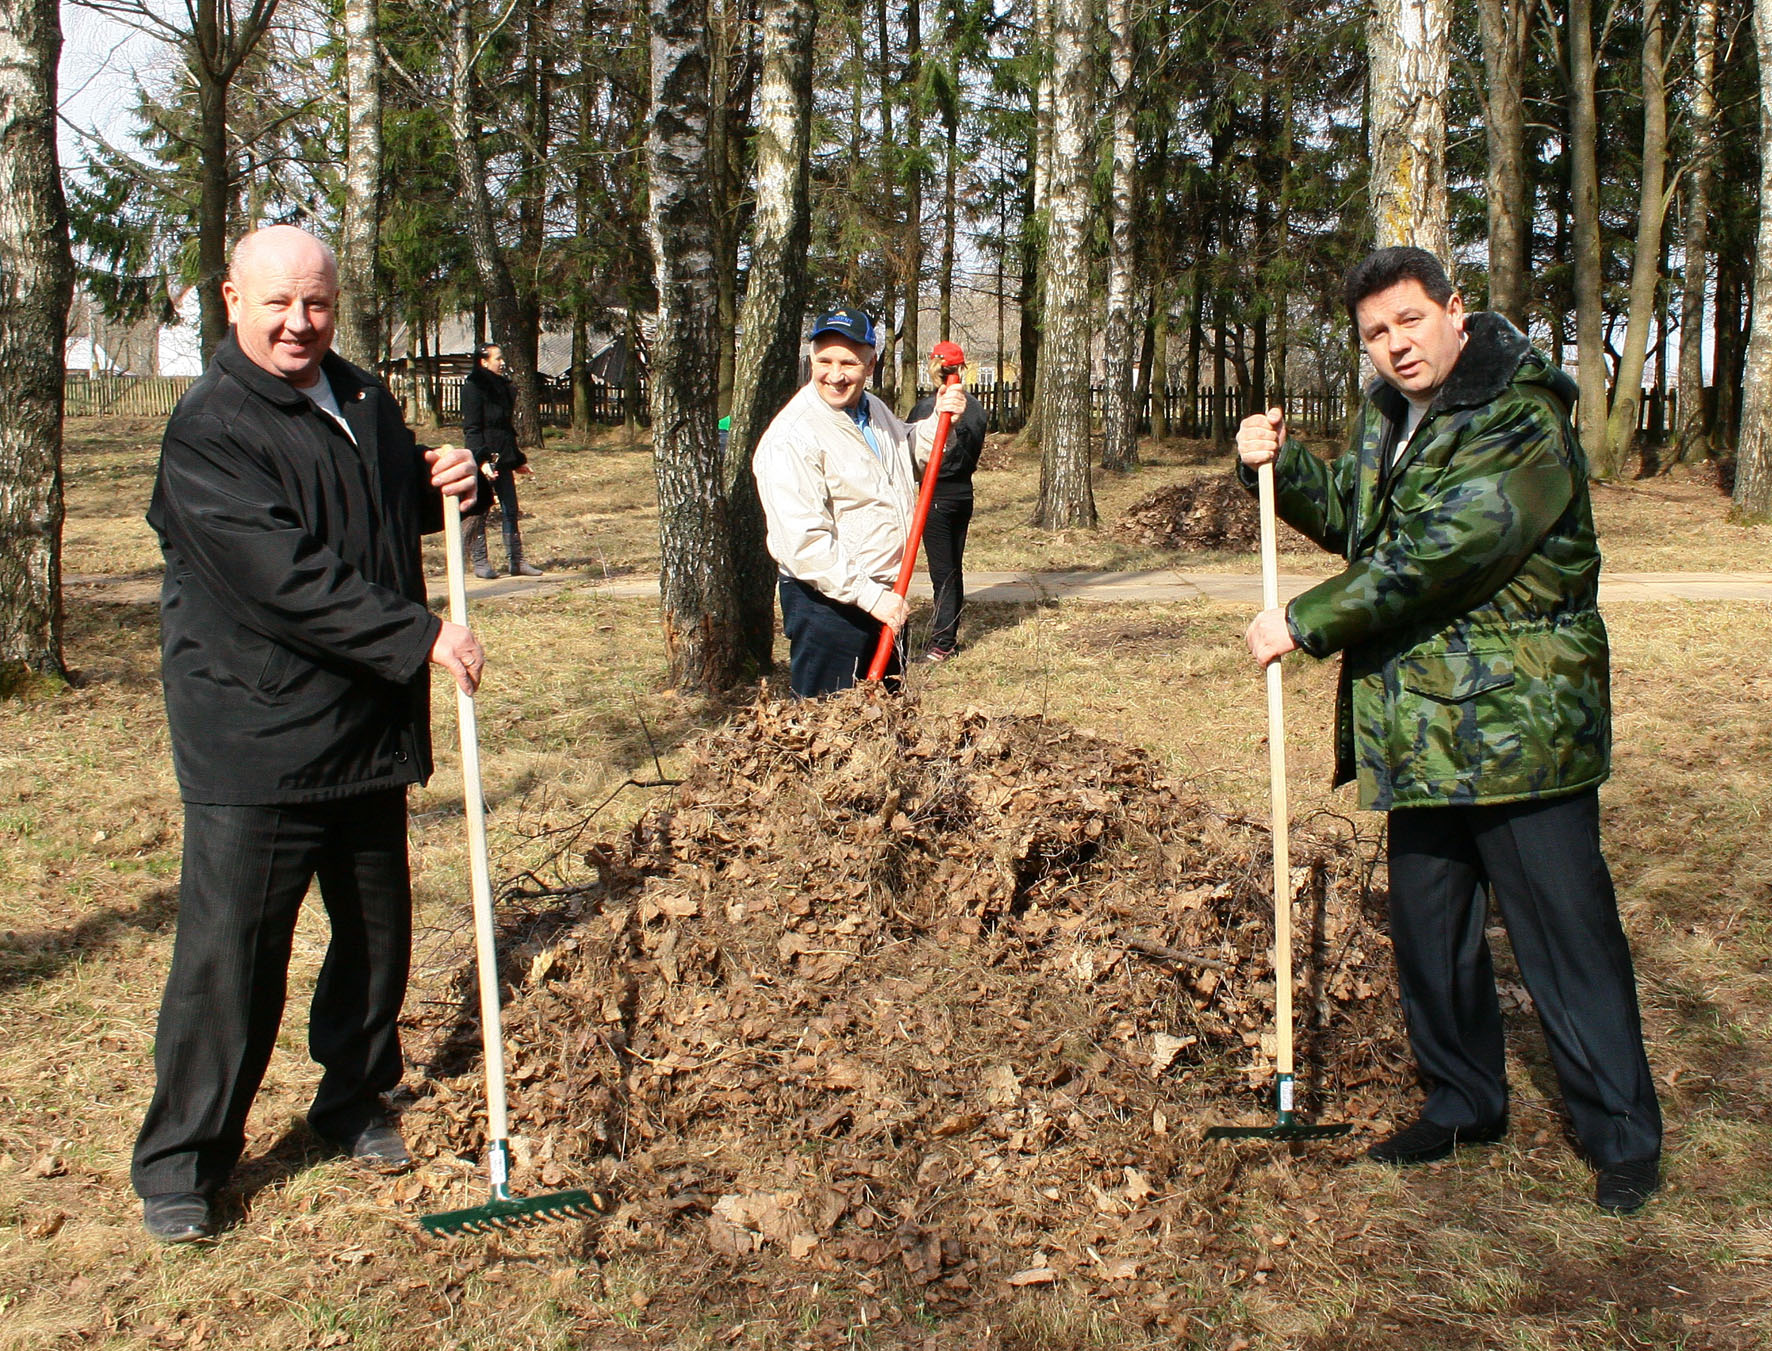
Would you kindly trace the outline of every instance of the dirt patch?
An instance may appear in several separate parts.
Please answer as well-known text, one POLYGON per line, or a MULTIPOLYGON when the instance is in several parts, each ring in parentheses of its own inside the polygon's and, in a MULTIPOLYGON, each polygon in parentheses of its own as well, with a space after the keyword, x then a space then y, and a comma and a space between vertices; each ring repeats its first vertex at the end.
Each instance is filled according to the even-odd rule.
POLYGON ((1114 527, 1114 533, 1151 547, 1182 550, 1227 549, 1253 549, 1259 547, 1259 517, 1255 501, 1231 473, 1165 487, 1131 504, 1114 527))
MULTIPOLYGON (((1238 1155, 1200 1149, 1203 1126, 1218 1121, 1270 1124, 1272 984, 1269 834, 1260 825, 1223 815, 1161 774, 1145 752, 1034 718, 922 714, 915 703, 860 693, 821 703, 760 702, 701 740, 675 804, 582 853, 579 878, 505 936, 514 1120, 525 1134, 519 1190, 606 1181, 623 1201, 596 1240, 605 1256, 669 1246, 784 1266, 784 1279, 838 1279, 866 1292, 886 1282, 949 1309, 1082 1274, 1134 1295, 1147 1267, 1169 1260, 1175 1228, 1221 1225, 1238 1155)), ((1321 823, 1294 840, 1302 1105, 1333 1100, 1338 1118, 1389 1118, 1411 1074, 1399 1034, 1388 942, 1374 927, 1365 846, 1337 823, 1321 823)), ((459 1016, 430 1025, 431 1083, 405 1116, 408 1135, 424 1153, 471 1160, 483 1144, 478 1070, 461 1057, 475 1030, 459 1016)), ((433 1170, 411 1185, 449 1188, 433 1170)))

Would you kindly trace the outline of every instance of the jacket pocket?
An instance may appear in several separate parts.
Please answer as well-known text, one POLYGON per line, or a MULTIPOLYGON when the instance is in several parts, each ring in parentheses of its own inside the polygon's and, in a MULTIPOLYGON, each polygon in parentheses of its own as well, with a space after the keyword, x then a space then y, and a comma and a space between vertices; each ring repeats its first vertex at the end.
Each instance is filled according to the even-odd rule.
POLYGON ((1509 651, 1439 653, 1402 660, 1400 682, 1406 691, 1442 703, 1461 703, 1511 686, 1515 679, 1513 657, 1509 651))

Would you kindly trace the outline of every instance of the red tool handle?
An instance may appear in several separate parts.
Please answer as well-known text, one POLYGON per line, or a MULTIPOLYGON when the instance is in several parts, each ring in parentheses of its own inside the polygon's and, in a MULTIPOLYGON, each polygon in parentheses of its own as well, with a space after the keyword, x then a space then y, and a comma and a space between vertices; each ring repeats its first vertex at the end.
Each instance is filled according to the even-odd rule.
MULTIPOLYGON (((906 546, 894 592, 902 597, 907 595, 939 472, 952 418, 952 413, 942 412, 938 417, 932 449, 926 464, 906 546)), ((882 624, 879 640, 866 677, 870 682, 883 679, 896 637, 890 626, 882 624)), ((959 371, 949 371, 945 385, 956 385, 960 379, 959 371)))

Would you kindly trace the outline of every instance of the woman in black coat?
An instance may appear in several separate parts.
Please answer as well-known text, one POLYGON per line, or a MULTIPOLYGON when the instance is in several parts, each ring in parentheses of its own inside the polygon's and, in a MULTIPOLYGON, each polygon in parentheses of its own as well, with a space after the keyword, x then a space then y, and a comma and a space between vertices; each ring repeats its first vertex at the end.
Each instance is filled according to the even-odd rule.
POLYGON ((490 562, 486 537, 488 512, 495 493, 501 511, 504 538, 512 576, 541 576, 542 572, 525 561, 519 527, 516 475, 529 473, 526 456, 517 445, 512 418, 514 399, 501 348, 493 343, 478 348, 478 363, 464 383, 461 402, 464 439, 494 493, 482 493, 472 513, 464 519, 464 542, 478 578, 492 578, 498 575, 490 562))

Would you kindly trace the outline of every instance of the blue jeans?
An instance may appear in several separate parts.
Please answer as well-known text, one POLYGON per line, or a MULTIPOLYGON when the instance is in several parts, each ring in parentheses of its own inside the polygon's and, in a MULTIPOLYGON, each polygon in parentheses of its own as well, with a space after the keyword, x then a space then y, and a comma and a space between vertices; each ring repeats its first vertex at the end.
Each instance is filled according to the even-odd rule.
MULTIPOLYGON (((790 644, 790 687, 797 698, 817 697, 849 689, 867 674, 883 625, 859 608, 837 602, 797 578, 781 577, 778 587, 784 630, 790 644)), ((895 642, 885 675, 889 688, 896 687, 902 674, 902 643, 895 642)))

